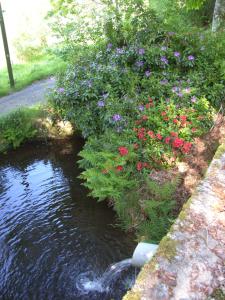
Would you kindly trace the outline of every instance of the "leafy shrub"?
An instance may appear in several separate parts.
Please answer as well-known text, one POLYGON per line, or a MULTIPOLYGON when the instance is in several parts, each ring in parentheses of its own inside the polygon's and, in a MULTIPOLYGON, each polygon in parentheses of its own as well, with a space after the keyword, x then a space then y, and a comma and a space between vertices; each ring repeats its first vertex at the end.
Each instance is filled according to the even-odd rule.
POLYGON ((25 141, 32 138, 36 135, 37 131, 35 123, 36 118, 42 113, 37 109, 20 109, 16 111, 5 116, 0 118, 0 152, 4 152, 9 148, 17 148, 25 141))
POLYGON ((174 204, 173 193, 178 181, 162 185, 156 182, 150 183, 149 177, 153 171, 169 168, 190 151, 193 146, 194 138, 200 136, 210 128, 214 111, 213 107, 218 107, 224 102, 224 69, 222 65, 223 57, 219 52, 224 53, 223 42, 220 35, 212 37, 201 32, 169 32, 161 21, 149 10, 142 10, 142 6, 135 16, 131 6, 131 14, 126 17, 122 14, 109 25, 107 36, 112 38, 105 45, 93 48, 74 64, 70 65, 66 72, 59 78, 57 88, 52 92, 51 103, 56 111, 66 119, 71 120, 87 139, 85 147, 81 152, 80 166, 84 169, 81 175, 85 185, 90 189, 90 194, 100 201, 108 199, 116 211, 123 227, 128 230, 135 229, 148 240, 157 241, 165 234, 171 221, 174 204), (122 22, 123 27, 117 27, 115 22, 122 22))
POLYGON ((190 107, 194 101, 204 97, 214 106, 219 107, 224 98, 224 71, 219 63, 220 57, 215 58, 215 48, 221 49, 222 44, 195 33, 177 34, 165 32, 160 26, 157 31, 149 33, 147 44, 129 45, 119 48, 110 44, 105 48, 84 57, 74 66, 70 66, 64 75, 59 80, 58 87, 52 95, 51 101, 56 110, 77 125, 85 137, 94 134, 101 134, 108 128, 116 127, 114 115, 121 115, 121 126, 129 123, 136 109, 144 97, 149 95, 153 98, 165 102, 170 99, 177 105, 190 107))

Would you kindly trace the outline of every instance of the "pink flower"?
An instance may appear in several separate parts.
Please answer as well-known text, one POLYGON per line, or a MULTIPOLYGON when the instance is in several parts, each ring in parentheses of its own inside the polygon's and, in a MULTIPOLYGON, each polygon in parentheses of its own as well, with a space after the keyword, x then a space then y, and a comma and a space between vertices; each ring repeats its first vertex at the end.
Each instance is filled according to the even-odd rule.
POLYGON ((143 166, 142 162, 138 162, 136 166, 136 169, 139 171, 141 171, 143 167, 143 166))
POLYGON ((123 171, 123 166, 120 165, 116 167, 116 170, 119 171, 123 171))
POLYGON ((170 137, 166 137, 165 139, 165 143, 168 144, 169 144, 169 143, 171 139, 170 137))
POLYGON ((162 135, 158 133, 156 135, 157 139, 162 140, 162 135))
POLYGON ((170 135, 174 137, 177 137, 179 135, 175 132, 171 132, 170 135))
POLYGON ((121 156, 126 156, 129 152, 127 148, 125 147, 119 147, 118 150, 121 156))
POLYGON ((192 143, 188 142, 184 142, 182 149, 183 154, 184 153, 188 153, 190 150, 192 146, 192 143))
POLYGON ((148 136, 150 136, 151 138, 155 138, 154 132, 153 131, 149 131, 147 132, 148 136))
POLYGON ((180 119, 182 122, 186 122, 187 120, 187 116, 183 115, 182 116, 181 114, 180 119))
POLYGON ((175 138, 173 142, 173 146, 174 148, 178 148, 182 147, 184 143, 183 139, 177 138, 175 138))

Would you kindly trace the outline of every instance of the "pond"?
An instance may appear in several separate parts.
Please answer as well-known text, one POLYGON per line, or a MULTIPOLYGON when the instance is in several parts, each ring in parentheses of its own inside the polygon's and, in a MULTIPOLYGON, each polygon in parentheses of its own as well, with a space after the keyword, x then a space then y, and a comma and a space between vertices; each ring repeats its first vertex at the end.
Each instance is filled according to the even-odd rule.
POLYGON ((115 277, 110 287, 103 289, 98 286, 98 280, 110 264, 131 257, 136 244, 134 236, 126 233, 118 228, 115 213, 104 203, 98 203, 93 199, 87 196, 88 192, 77 177, 80 171, 76 163, 78 159, 77 155, 83 145, 82 139, 77 138, 72 141, 66 141, 49 144, 29 144, 0 158, 0 299, 10 300, 43 299, 65 300, 70 299, 120 299, 133 282, 135 275, 135 270, 130 268, 115 277))

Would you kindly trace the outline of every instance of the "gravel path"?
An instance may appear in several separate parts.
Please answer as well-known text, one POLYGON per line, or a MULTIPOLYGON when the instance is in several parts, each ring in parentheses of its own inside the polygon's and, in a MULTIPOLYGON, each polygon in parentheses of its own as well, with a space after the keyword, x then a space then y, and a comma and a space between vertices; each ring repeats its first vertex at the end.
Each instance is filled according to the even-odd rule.
POLYGON ((9 113, 9 112, 21 107, 27 107, 32 106, 39 103, 45 103, 46 101, 46 93, 47 93, 49 89, 54 88, 55 84, 55 79, 53 78, 49 78, 51 79, 47 79, 36 82, 27 87, 22 90, 0 98, 0 115, 3 115, 9 113))

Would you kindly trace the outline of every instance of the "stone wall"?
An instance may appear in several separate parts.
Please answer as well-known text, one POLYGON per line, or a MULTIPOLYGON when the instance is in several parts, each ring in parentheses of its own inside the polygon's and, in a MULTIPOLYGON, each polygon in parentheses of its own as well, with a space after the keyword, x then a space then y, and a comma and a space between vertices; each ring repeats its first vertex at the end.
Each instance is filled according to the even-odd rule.
POLYGON ((184 206, 178 218, 168 234, 161 241, 157 252, 153 259, 149 263, 145 265, 140 273, 132 290, 128 292, 124 300, 152 299, 150 300, 197 300, 212 299, 225 300, 225 294, 224 292, 225 288, 225 145, 221 145, 218 149, 209 167, 205 177, 192 196, 184 206))

